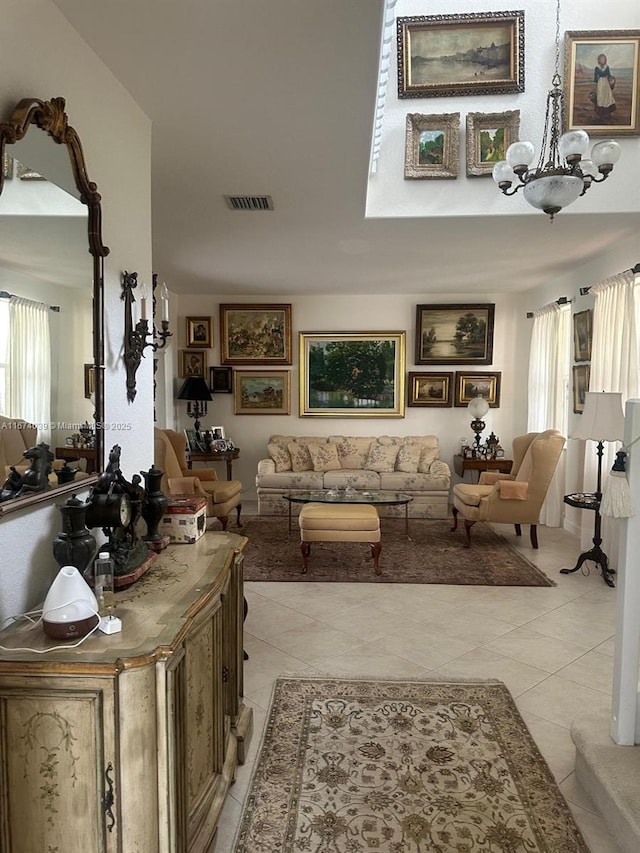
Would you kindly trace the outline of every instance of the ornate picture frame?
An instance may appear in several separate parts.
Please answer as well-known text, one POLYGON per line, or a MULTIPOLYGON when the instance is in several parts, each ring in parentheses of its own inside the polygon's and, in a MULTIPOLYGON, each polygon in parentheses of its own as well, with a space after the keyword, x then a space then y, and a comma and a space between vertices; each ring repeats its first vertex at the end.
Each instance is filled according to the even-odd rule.
POLYGON ((499 113, 487 113, 471 112, 466 115, 466 171, 467 177, 490 177, 496 162, 505 160, 507 148, 519 138, 520 110, 512 110, 499 113))
POLYGON ((479 365, 487 365, 492 364, 495 303, 455 304, 439 304, 421 304, 416 306, 415 357, 415 364, 420 365, 466 364, 479 365))
POLYGON ((524 92, 524 11, 498 11, 498 12, 402 17, 397 18, 397 54, 398 98, 407 98, 467 95, 488 95, 524 92))
POLYGON ((405 406, 405 331, 391 332, 299 332, 299 416, 350 417, 403 417, 405 406))
POLYGON ((233 375, 234 391, 234 415, 290 415, 290 370, 236 370, 233 375))
POLYGON ((209 390, 213 393, 233 393, 233 388, 232 380, 233 370, 231 366, 211 366, 209 369, 209 390))
POLYGON ((2 175, 4 179, 12 179, 14 172, 14 158, 5 151, 2 157, 2 175))
POLYGON ((581 364, 572 366, 572 375, 573 381, 572 385, 573 407, 574 414, 583 414, 585 402, 586 397, 586 393, 589 389, 590 377, 590 364, 581 364))
POLYGON ((92 363, 84 363, 84 397, 87 399, 91 399, 95 392, 95 365, 92 363))
POLYGON ((612 31, 566 31, 564 43, 564 126, 567 131, 576 128, 584 129, 590 136, 640 136, 640 30, 616 30, 612 31))
POLYGON ((490 408, 496 408, 500 407, 501 372, 456 372, 454 402, 454 407, 466 407, 473 397, 481 396, 487 400, 490 408))
POLYGON ((247 303, 245 304, 220 304, 220 315, 221 360, 223 364, 242 365, 248 366, 261 364, 270 365, 292 365, 292 319, 291 304, 267 304, 247 303))
POLYGON ((453 400, 453 384, 454 376, 453 372, 436 373, 424 372, 408 372, 408 407, 451 407, 453 400))
POLYGON ((591 361, 592 329, 592 309, 588 309, 573 314, 574 361, 579 362, 591 361))
POLYGON ((206 350, 179 350, 180 362, 180 377, 196 376, 205 377, 206 367, 206 350))
POLYGON ((186 316, 186 346, 189 348, 209 349, 213 347, 212 317, 204 317, 186 316))
POLYGON ((460 113, 430 114, 407 114, 406 123, 404 179, 457 179, 459 168, 459 137, 460 113))

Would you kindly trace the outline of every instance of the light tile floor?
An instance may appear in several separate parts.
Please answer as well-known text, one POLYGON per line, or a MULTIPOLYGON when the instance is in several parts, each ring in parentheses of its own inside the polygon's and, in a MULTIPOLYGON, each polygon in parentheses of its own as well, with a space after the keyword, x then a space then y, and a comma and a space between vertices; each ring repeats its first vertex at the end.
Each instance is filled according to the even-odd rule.
POLYGON ((558 584, 550 588, 383 584, 325 584, 309 581, 297 583, 247 583, 244 587, 250 610, 245 624, 245 647, 250 656, 245 666, 245 698, 254 710, 254 731, 245 765, 240 768, 222 813, 215 853, 229 853, 259 747, 274 678, 283 674, 322 674, 401 678, 437 676, 499 678, 508 686, 529 729, 558 782, 593 853, 620 853, 587 795, 581 791, 574 777, 574 748, 569 731, 572 719, 586 712, 610 711, 611 702, 616 591, 605 585, 599 573, 560 575, 559 568, 573 566, 580 551, 578 540, 562 529, 539 528, 539 551, 530 549, 527 532, 518 540, 510 526, 497 526, 521 551, 558 584))

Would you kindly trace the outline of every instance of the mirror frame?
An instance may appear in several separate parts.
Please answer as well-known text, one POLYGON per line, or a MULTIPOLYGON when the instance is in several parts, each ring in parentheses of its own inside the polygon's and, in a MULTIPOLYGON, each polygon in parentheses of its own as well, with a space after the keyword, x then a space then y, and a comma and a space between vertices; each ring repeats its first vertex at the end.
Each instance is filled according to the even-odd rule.
MULTIPOLYGON (((97 185, 89 179, 81 141, 76 131, 68 122, 65 98, 55 97, 50 100, 26 98, 19 101, 8 120, 0 123, 0 163, 3 158, 6 146, 14 144, 22 139, 32 125, 47 133, 55 143, 66 146, 75 183, 80 199, 88 208, 88 250, 93 260, 93 351, 95 371, 95 394, 94 403, 96 471, 102 471, 104 466, 104 434, 101 426, 104 421, 104 310, 103 301, 104 279, 104 259, 109 253, 109 248, 102 243, 102 221, 101 196, 97 190, 97 185)), ((95 482, 95 478, 89 478, 79 483, 71 483, 29 496, 0 503, 0 516, 46 500, 50 497, 78 490, 95 482)), ((0 168, 0 196, 4 186, 4 177, 0 168)))

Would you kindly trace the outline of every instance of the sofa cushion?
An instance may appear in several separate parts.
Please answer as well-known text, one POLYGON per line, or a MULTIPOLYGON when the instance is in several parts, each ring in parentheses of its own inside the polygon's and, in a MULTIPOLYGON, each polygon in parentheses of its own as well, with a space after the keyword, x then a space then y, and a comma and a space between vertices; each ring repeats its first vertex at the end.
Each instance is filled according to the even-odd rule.
POLYGON ((364 469, 368 452, 372 442, 372 438, 350 437, 344 437, 336 441, 336 445, 340 462, 342 468, 349 469, 364 469))
POLYGON ((302 472, 293 472, 295 471, 267 474, 265 474, 260 477, 259 489, 276 489, 284 492, 306 490, 323 490, 323 473, 309 470, 302 472))
POLYGON ((415 443, 408 443, 404 442, 399 448, 396 460, 395 469, 400 472, 407 473, 417 473, 421 455, 422 449, 420 445, 415 443))
POLYGON ((309 471, 313 471, 313 465, 310 453, 307 445, 297 442, 290 442, 288 448, 291 459, 292 469, 294 472, 309 471))
POLYGON ((323 483, 325 489, 351 487, 361 491, 365 490, 376 491, 380 489, 380 479, 381 475, 376 472, 363 469, 342 469, 324 472, 323 483))
POLYGON ((323 471, 338 470, 342 467, 339 459, 336 445, 328 443, 324 444, 309 443, 308 449, 313 465, 313 471, 323 471))
POLYGON ((380 473, 385 472, 393 472, 396 459, 399 449, 397 445, 389 444, 381 444, 379 440, 372 443, 369 449, 365 463, 365 469, 380 473))
POLYGON ((439 450, 436 442, 435 447, 431 444, 423 444, 421 450, 418 466, 418 473, 429 473, 433 462, 439 459, 439 450))
POLYGON ((292 470, 291 454, 289 453, 288 448, 286 448, 277 443, 270 443, 268 446, 268 451, 275 464, 275 468, 276 472, 284 472, 292 470))

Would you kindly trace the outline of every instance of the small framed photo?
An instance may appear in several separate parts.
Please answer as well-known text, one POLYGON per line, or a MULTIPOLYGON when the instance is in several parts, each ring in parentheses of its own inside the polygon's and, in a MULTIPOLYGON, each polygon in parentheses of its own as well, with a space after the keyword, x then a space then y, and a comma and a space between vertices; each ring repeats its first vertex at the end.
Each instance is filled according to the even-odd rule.
POLYGON ((404 179, 454 179, 458 177, 459 161, 459 135, 460 113, 447 113, 430 115, 418 114, 408 114, 406 120, 405 160, 404 179))
POLYGON ((213 366, 209 368, 209 390, 213 393, 232 393, 233 389, 232 384, 232 377, 233 369, 229 366, 213 366))
POLYGON ((186 347, 211 349, 213 345, 212 325, 212 321, 211 317, 186 317, 186 347))
POLYGON ((475 373, 457 372, 455 379, 454 407, 466 407, 473 398, 480 396, 486 399, 490 408, 499 408, 500 401, 501 372, 479 372, 475 373))
POLYGON ((466 364, 477 365, 487 365, 492 364, 495 303, 465 304, 436 304, 416 305, 416 331, 415 335, 416 347, 415 364, 422 365, 466 364))
POLYGON ((285 370, 266 370, 240 371, 236 370, 233 377, 234 383, 234 414, 238 415, 249 414, 263 415, 274 414, 290 415, 290 372, 285 370))
POLYGON ((86 399, 91 399, 95 392, 95 365, 91 363, 86 363, 84 366, 84 395, 86 399))
POLYGON ((589 389, 590 375, 590 365, 587 364, 583 365, 575 365, 572 367, 573 375, 573 412, 577 414, 583 414, 585 402, 586 397, 586 393, 589 389))
POLYGON ((577 312, 573 316, 574 357, 575 362, 591 361, 592 327, 592 312, 590 308, 581 312, 577 312))
POLYGON ((204 434, 199 434, 193 429, 185 429, 184 431, 187 444, 188 453, 208 453, 209 451, 208 443, 204 434))
POLYGON ((263 364, 272 365, 279 364, 288 365, 292 364, 292 343, 291 304, 220 304, 220 315, 221 361, 225 364, 252 366, 263 364))
POLYGON ((591 136, 640 136, 640 30, 622 30, 618 31, 569 31, 565 33, 564 67, 565 107, 564 125, 566 130, 577 128, 583 129, 591 136))
POLYGON ((180 377, 197 376, 204 377, 206 366, 206 351, 202 350, 197 351, 193 350, 180 350, 180 377))
POLYGON ((506 159, 506 149, 519 138, 520 110, 512 110, 500 113, 487 113, 471 112, 466 115, 466 173, 468 177, 491 176, 495 164, 506 159))
POLYGON ((226 438, 225 434, 225 430, 224 426, 213 426, 210 431, 212 440, 223 440, 226 438))
POLYGON ((408 377, 408 407, 451 407, 453 399, 453 382, 454 374, 450 372, 441 373, 409 372, 408 377))
POLYGON ((477 13, 403 17, 397 18, 398 98, 449 97, 459 95, 488 95, 524 92, 524 11, 498 11, 477 13))

